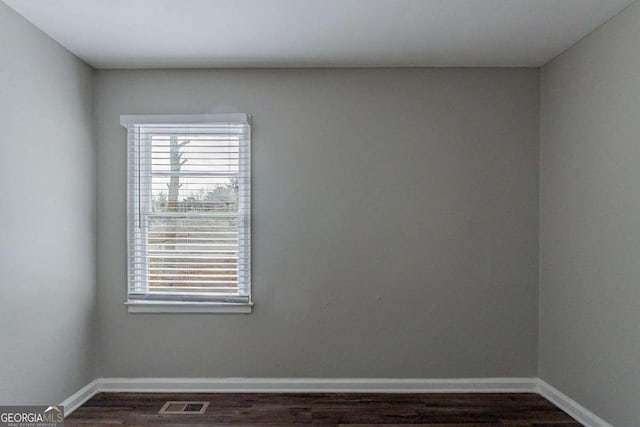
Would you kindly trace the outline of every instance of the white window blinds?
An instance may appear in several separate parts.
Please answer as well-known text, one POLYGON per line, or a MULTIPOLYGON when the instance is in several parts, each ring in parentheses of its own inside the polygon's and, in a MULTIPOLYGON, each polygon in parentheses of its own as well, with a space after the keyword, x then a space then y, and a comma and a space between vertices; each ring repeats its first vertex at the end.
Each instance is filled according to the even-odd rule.
POLYGON ((128 285, 129 301, 145 300, 238 303, 250 303, 250 126, 246 115, 227 115, 181 116, 122 116, 121 121, 128 131, 128 285))

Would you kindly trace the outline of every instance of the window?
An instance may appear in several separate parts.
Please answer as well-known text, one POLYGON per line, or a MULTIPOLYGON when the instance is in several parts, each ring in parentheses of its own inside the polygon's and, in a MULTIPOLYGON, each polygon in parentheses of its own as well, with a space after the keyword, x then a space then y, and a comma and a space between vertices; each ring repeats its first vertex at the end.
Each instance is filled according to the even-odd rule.
POLYGON ((121 123, 128 130, 128 307, 130 312, 251 312, 250 255, 250 127, 247 115, 237 114, 178 116, 121 116, 121 123))

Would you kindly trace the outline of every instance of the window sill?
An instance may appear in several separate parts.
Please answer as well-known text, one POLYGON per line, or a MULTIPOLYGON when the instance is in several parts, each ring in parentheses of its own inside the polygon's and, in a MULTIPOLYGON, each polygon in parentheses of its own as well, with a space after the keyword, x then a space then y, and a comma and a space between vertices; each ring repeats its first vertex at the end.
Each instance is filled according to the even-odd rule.
POLYGON ((132 300, 125 303, 129 313, 135 313, 139 314, 148 313, 182 313, 203 314, 207 313, 230 314, 248 314, 252 312, 253 303, 220 303, 198 302, 177 302, 155 301, 140 301, 132 300))

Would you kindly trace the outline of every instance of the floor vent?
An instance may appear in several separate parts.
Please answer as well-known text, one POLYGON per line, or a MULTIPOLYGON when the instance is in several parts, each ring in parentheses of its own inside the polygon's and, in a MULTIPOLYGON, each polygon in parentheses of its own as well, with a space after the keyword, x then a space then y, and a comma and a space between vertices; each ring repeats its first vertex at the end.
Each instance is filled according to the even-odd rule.
POLYGON ((209 402, 193 401, 167 401, 160 410, 159 414, 175 415, 188 414, 204 414, 206 410, 209 405, 209 402))

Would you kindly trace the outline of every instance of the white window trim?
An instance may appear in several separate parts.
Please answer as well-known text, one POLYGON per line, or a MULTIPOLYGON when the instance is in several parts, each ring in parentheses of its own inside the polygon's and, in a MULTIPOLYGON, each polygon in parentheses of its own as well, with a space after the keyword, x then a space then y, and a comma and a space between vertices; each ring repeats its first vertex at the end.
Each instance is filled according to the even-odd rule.
POLYGON ((250 116, 242 113, 230 113, 226 114, 183 114, 161 115, 120 115, 120 124, 125 128, 130 125, 165 124, 173 124, 177 125, 184 124, 201 124, 227 122, 239 122, 250 123, 250 116))
MULTIPOLYGON (((127 283, 127 300, 125 304, 129 313, 189 313, 193 314, 208 313, 231 314, 248 314, 252 312, 253 305, 251 279, 251 255, 249 254, 246 272, 248 276, 248 289, 244 289, 248 292, 248 302, 182 301, 156 300, 139 300, 129 297, 129 286, 127 283)), ((185 124, 207 124, 225 122, 241 122, 250 124, 250 116, 242 113, 228 113, 226 114, 152 115, 120 115, 120 124, 125 128, 131 125, 168 124, 174 125, 185 124)), ((241 216, 242 220, 246 221, 245 228, 251 237, 250 220, 251 202, 246 208, 250 211, 248 216, 241 216)), ((247 154, 249 167, 248 176, 251 181, 251 160, 250 156, 251 150, 251 125, 249 131, 249 145, 247 154)), ((129 201, 129 194, 127 194, 127 227, 130 222, 129 217, 133 214, 130 210, 129 201)), ((129 193, 129 184, 126 189, 129 193)), ((251 191, 250 184, 247 190, 251 191)), ((129 236, 129 229, 126 235, 129 236)))
POLYGON ((183 313, 202 314, 209 313, 232 314, 248 314, 252 312, 253 303, 221 303, 199 302, 160 301, 142 301, 130 300, 125 303, 129 313, 183 313))

